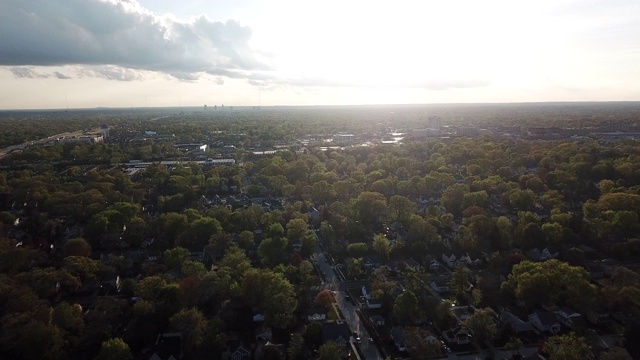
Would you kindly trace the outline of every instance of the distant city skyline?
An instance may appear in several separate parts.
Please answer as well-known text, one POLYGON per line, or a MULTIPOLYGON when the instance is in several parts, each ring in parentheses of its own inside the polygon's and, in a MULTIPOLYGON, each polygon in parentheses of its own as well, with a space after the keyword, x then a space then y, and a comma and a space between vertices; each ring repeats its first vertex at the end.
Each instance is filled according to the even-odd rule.
POLYGON ((546 0, 531 2, 458 0, 445 2, 408 0, 396 2, 327 0, 319 3, 284 0, 261 1, 253 0, 181 1, 163 0, 5 0, 0 3, 0 109, 39 109, 108 107, 229 106, 405 104, 451 103, 581 101, 640 101, 640 2, 629 0, 596 1, 546 0))

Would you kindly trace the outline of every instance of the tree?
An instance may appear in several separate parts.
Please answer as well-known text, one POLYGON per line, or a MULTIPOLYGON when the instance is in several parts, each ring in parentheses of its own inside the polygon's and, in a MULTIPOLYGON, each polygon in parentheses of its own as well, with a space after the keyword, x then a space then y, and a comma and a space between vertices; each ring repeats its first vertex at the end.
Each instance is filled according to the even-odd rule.
POLYGON ((204 217, 194 221, 189 228, 180 238, 180 244, 190 248, 192 246, 199 247, 203 247, 208 244, 210 238, 215 234, 222 232, 222 228, 220 223, 218 220, 208 217, 204 217))
POLYGON ((515 355, 514 352, 518 352, 520 348, 521 348, 525 345, 524 344, 520 338, 516 337, 510 337, 509 341, 505 344, 505 348, 506 350, 510 350, 512 352, 512 356, 515 355))
POLYGON ((464 325, 470 330, 474 337, 475 341, 479 344, 492 341, 497 333, 497 327, 493 317, 497 316, 491 308, 484 308, 482 309, 477 309, 470 317, 465 320, 464 325))
POLYGON ((442 344, 428 331, 419 327, 410 326, 404 328, 404 334, 405 344, 412 359, 423 360, 434 358, 443 354, 442 344))
POLYGON ((558 223, 553 222, 549 223, 542 224, 541 231, 545 236, 547 244, 553 245, 554 246, 558 246, 562 244, 562 240, 564 235, 564 228, 558 223))
POLYGON ((464 184, 453 184, 443 191, 441 198, 441 203, 447 210, 449 212, 455 215, 459 215, 461 212, 464 199, 464 195, 469 192, 468 186, 464 184))
POLYGON ((193 351, 201 345, 205 337, 206 330, 208 326, 208 322, 201 311, 194 307, 186 309, 183 309, 171 316, 169 323, 170 328, 173 330, 181 333, 184 344, 184 348, 193 351))
POLYGON ((306 221, 300 218, 296 218, 289 220, 286 227, 287 229, 287 237, 292 243, 296 243, 300 242, 303 236, 307 230, 307 225, 306 221))
POLYGON ((360 242, 358 243, 353 243, 348 245, 346 251, 347 249, 347 254, 351 257, 356 258, 360 258, 364 256, 369 251, 369 247, 366 243, 360 242))
POLYGON ((258 247, 258 254, 262 263, 267 266, 274 266, 282 262, 285 251, 287 247, 288 242, 287 238, 277 236, 275 237, 270 237, 263 240, 258 247))
POLYGON ((325 289, 323 290, 319 291, 314 300, 314 306, 318 306, 327 308, 330 307, 333 302, 333 296, 330 290, 325 289))
POLYGON ((71 274, 78 277, 83 280, 95 279, 99 277, 103 271, 103 265, 100 261, 94 260, 90 258, 82 256, 69 256, 63 259, 64 266, 63 269, 67 270, 71 274))
POLYGON ((522 211, 531 210, 535 202, 536 197, 534 191, 527 189, 528 190, 515 189, 511 191, 509 196, 509 200, 512 206, 522 211))
POLYGON ((548 339, 545 344, 544 349, 550 356, 550 360, 571 360, 594 359, 593 354, 590 347, 587 343, 585 338, 577 335, 573 331, 569 334, 565 335, 553 336, 548 339))
POLYGON ((342 359, 342 355, 344 351, 344 347, 335 342, 331 341, 324 344, 319 348, 319 355, 318 360, 338 360, 342 359))
POLYGON ((285 328, 290 324, 297 303, 293 286, 282 274, 268 269, 251 269, 246 272, 242 285, 242 293, 250 305, 265 315, 265 322, 279 328, 285 328))
POLYGON ((405 325, 414 323, 420 320, 421 316, 421 309, 419 305, 418 300, 415 294, 411 290, 407 290, 399 295, 396 299, 393 306, 393 313, 396 320, 401 324, 405 324, 405 325))
POLYGON ((0 346, 9 357, 15 359, 51 359, 51 360, 63 358, 63 351, 64 341, 63 332, 53 324, 42 322, 36 319, 31 318, 30 313, 16 313, 5 315, 2 319, 2 332, 0 336, 0 346))
POLYGON ((502 286, 506 289, 510 289, 518 299, 525 302, 529 307, 536 304, 547 305, 570 303, 576 306, 586 306, 594 300, 595 288, 590 282, 589 274, 584 268, 570 265, 554 259, 536 263, 523 261, 513 267, 508 279, 502 286))
POLYGON ((456 267, 450 280, 448 285, 451 290, 456 296, 460 298, 464 298, 467 291, 469 291, 471 287, 470 278, 471 273, 467 266, 460 262, 456 267))
POLYGON ((390 198, 389 203, 389 216, 392 221, 398 221, 404 224, 407 224, 410 217, 416 210, 417 208, 415 203, 409 199, 403 196, 395 195, 390 198))
POLYGON ((363 267, 363 261, 362 257, 358 258, 354 258, 350 257, 345 260, 345 263, 347 272, 350 277, 357 277, 361 276, 364 272, 363 267))
POLYGON ((599 359, 602 360, 628 360, 629 358, 629 353, 622 348, 620 347, 610 347, 606 352, 602 352, 600 355, 599 359))
POLYGON ((91 253, 91 247, 89 243, 83 238, 76 238, 69 240, 64 244, 63 248, 63 252, 65 256, 82 256, 89 257, 91 253))
POLYGON ((378 234, 374 236, 373 243, 373 250, 377 252, 382 258, 383 260, 387 260, 389 258, 390 246, 390 242, 386 235, 382 234, 378 234))
POLYGON ((310 230, 307 230, 302 238, 301 243, 302 246, 301 251, 301 255, 305 257, 311 256, 315 251, 317 244, 317 237, 314 231, 310 230))
POLYGON ((162 257, 162 261, 168 269, 173 271, 180 272, 182 268, 184 263, 190 259, 190 253, 187 249, 180 247, 176 247, 172 249, 165 250, 162 257))
POLYGON ((63 329, 74 333, 78 333, 82 328, 84 324, 82 316, 83 314, 82 307, 78 304, 69 305, 67 302, 62 302, 57 304, 53 310, 52 317, 52 322, 57 326, 63 329))
POLYGON ((301 359, 304 355, 305 343, 304 339, 302 335, 298 333, 294 333, 289 344, 287 351, 288 358, 292 360, 301 359))
POLYGON ((350 206, 353 212, 354 216, 365 228, 369 228, 380 219, 382 215, 387 209, 387 204, 386 199, 383 194, 376 192, 372 192, 364 191, 356 199, 352 200, 350 206))
POLYGON ((244 249, 248 248, 254 244, 254 235, 252 231, 244 230, 239 235, 239 243, 240 247, 244 249))
POLYGON ((102 343, 100 351, 98 355, 95 359, 98 360, 129 360, 134 358, 129 347, 127 343, 120 338, 112 338, 107 340, 102 343))

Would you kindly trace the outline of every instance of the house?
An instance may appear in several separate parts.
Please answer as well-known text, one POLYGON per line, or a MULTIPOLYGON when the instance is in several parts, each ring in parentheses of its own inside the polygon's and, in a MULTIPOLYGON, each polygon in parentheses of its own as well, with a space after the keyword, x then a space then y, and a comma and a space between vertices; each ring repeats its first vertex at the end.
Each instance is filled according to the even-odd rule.
POLYGON ((386 322, 386 320, 383 316, 379 315, 372 315, 370 318, 371 323, 372 323, 376 326, 384 326, 386 322))
POLYGON ((598 280, 603 278, 605 274, 603 266, 599 263, 598 262, 594 262, 592 263, 586 264, 585 268, 589 271, 590 279, 593 280, 598 280))
POLYGON ((559 252, 556 248, 552 247, 545 247, 541 252, 542 258, 545 260, 551 259, 555 259, 559 256, 559 252))
POLYGON ((379 256, 371 255, 369 256, 365 256, 363 260, 363 264, 366 269, 373 270, 378 268, 381 266, 382 262, 379 256))
POLYGON ((440 267, 440 263, 436 260, 432 260, 429 266, 430 270, 438 272, 436 271, 438 271, 440 267))
POLYGON ((434 291, 440 294, 450 291, 449 290, 448 280, 446 280, 442 278, 439 278, 432 281, 431 280, 430 286, 434 291))
POLYGON ((483 262, 483 258, 481 254, 471 253, 467 253, 463 256, 465 257, 466 265, 470 266, 474 266, 481 265, 483 262))
POLYGON ((412 258, 409 259, 405 261, 406 267, 408 269, 416 272, 421 270, 421 266, 419 262, 418 262, 412 258))
POLYGON ((467 306, 456 306, 451 308, 450 310, 453 316, 457 319, 459 323, 465 322, 466 320, 472 316, 472 315, 476 310, 476 308, 471 305, 467 306))
POLYGON ((542 254, 540 250, 538 248, 534 248, 534 249, 527 251, 526 254, 527 259, 534 262, 538 262, 541 261, 542 254))
POLYGON ((404 328, 400 326, 396 326, 391 329, 390 335, 393 340, 395 345, 398 349, 400 352, 406 351, 406 348, 404 340, 404 328))
POLYGON ((400 273, 402 269, 401 270, 400 264, 398 261, 390 260, 385 264, 385 266, 389 272, 391 272, 400 273))
POLYGON ((362 296, 366 304, 367 308, 372 309, 382 308, 382 303, 381 299, 376 298, 372 296, 371 289, 371 285, 364 285, 361 290, 362 296))
POLYGON ((557 319, 555 314, 549 311, 543 310, 537 310, 528 316, 529 322, 534 328, 541 332, 545 332, 550 333, 555 335, 561 330, 561 326, 557 319))
POLYGON ((602 325, 608 323, 610 320, 610 316, 609 312, 602 308, 594 308, 596 309, 591 309, 586 312, 586 319, 591 323, 595 325, 602 325))
POLYGON ((546 247, 541 250, 537 248, 531 250, 526 253, 528 259, 535 262, 543 261, 557 258, 559 255, 559 251, 552 247, 546 247))
POLYGON ((247 360, 251 358, 251 354, 250 347, 245 345, 239 340, 234 339, 227 342, 227 351, 223 355, 223 359, 234 360, 247 360))
POLYGON ((452 253, 443 253, 442 256, 442 260, 446 266, 447 264, 447 266, 452 269, 456 267, 457 263, 457 257, 452 253))
POLYGON ((470 344, 472 336, 469 331, 469 330, 462 326, 458 326, 450 331, 443 332, 443 336, 445 340, 448 344, 454 344, 459 345, 470 344))
POLYGON ((324 307, 315 306, 313 307, 307 311, 307 320, 311 322, 312 321, 325 321, 326 319, 326 308, 324 307))
POLYGON ((329 323, 324 323, 322 327, 322 337, 323 343, 334 342, 340 345, 345 347, 349 345, 351 336, 351 332, 347 324, 342 322, 331 322, 329 323))
POLYGON ((507 325, 517 334, 528 332, 534 332, 533 326, 528 322, 526 322, 521 319, 508 311, 505 310, 500 313, 500 320, 507 325))
POLYGON ((149 359, 152 360, 177 360, 181 359, 182 355, 182 342, 180 333, 166 333, 158 335, 158 336, 155 344, 152 351, 152 354, 149 359))
POLYGON ((585 321, 581 314, 576 312, 570 308, 564 307, 555 312, 558 320, 560 323, 572 329, 581 328, 585 326, 585 321))

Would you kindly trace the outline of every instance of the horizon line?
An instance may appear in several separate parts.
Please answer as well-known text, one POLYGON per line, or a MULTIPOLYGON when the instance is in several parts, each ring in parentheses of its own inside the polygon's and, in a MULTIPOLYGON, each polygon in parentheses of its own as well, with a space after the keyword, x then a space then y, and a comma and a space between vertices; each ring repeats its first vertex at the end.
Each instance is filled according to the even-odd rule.
POLYGON ((449 103, 445 102, 439 103, 398 103, 376 104, 334 104, 312 105, 229 105, 219 104, 187 105, 147 106, 130 106, 132 107, 120 106, 73 107, 47 108, 10 108, 4 109, 0 108, 0 112, 17 112, 40 111, 57 111, 61 112, 95 110, 151 110, 174 109, 200 109, 205 112, 204 108, 206 105, 209 112, 213 107, 222 108, 260 109, 279 108, 312 108, 331 107, 335 108, 344 107, 378 107, 399 106, 403 107, 410 106, 458 106, 481 105, 524 105, 547 104, 597 104, 614 103, 618 104, 623 103, 640 103, 640 100, 617 100, 595 101, 590 100, 578 101, 573 101, 532 101, 510 102, 465 102, 449 103))

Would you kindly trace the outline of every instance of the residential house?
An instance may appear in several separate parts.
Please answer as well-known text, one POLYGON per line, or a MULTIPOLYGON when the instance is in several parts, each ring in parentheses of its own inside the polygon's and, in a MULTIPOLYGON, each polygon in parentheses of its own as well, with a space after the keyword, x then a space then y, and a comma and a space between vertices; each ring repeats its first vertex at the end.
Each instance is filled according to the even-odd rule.
POLYGON ((591 323, 595 325, 602 325, 608 323, 610 320, 610 314, 606 309, 602 308, 594 308, 596 309, 591 309, 586 312, 586 319, 591 323))
POLYGON ((315 306, 314 306, 307 311, 307 320, 311 322, 312 321, 325 321, 326 319, 326 314, 327 312, 325 307, 315 306))
POLYGON ((372 315, 370 318, 371 323, 372 323, 376 326, 384 326, 386 322, 386 320, 383 316, 379 315, 372 315))
POLYGON ((561 330, 561 326, 557 319, 555 314, 549 311, 543 310, 537 310, 528 316, 529 321, 534 328, 541 332, 551 333, 555 335, 561 330))
POLYGON ((412 271, 416 271, 416 272, 421 270, 421 266, 420 263, 412 258, 409 259, 405 261, 406 268, 412 271))
POLYGON ((404 340, 404 328, 400 326, 396 326, 391 329, 390 335, 394 342, 398 350, 402 352, 407 350, 406 347, 404 340))
POLYGON ((334 342, 344 347, 349 346, 351 336, 351 332, 348 325, 343 322, 331 322, 327 323, 324 323, 322 327, 322 337, 323 343, 334 342))
POLYGON ((475 306, 470 305, 468 306, 457 306, 451 307, 450 311, 451 311, 452 315, 456 318, 459 323, 462 323, 466 321, 476 310, 475 306))
POLYGON ((227 342, 227 351, 223 355, 223 359, 232 360, 247 360, 251 358, 251 349, 248 345, 244 345, 240 340, 234 339, 227 342))
POLYGON ((557 258, 559 255, 559 251, 552 247, 546 247, 542 250, 535 248, 527 252, 526 255, 528 259, 535 262, 544 261, 557 258))
POLYGON ((436 271, 438 271, 440 267, 440 263, 436 260, 435 259, 431 261, 429 266, 430 270, 438 272, 436 271))
POLYGON ((507 325, 517 334, 529 332, 534 332, 534 329, 531 323, 524 321, 515 315, 505 310, 500 313, 500 320, 507 325))
POLYGON ((438 278, 432 281, 431 280, 430 286, 434 291, 440 294, 444 293, 449 291, 449 283, 448 279, 440 278, 438 278))
POLYGON ((370 256, 365 256, 363 259, 363 264, 365 268, 370 270, 374 270, 378 268, 382 265, 382 261, 380 257, 376 255, 368 255, 370 256))
POLYGON ((372 292, 371 285, 364 285, 361 290, 362 296, 366 304, 367 308, 372 309, 382 308, 382 303, 381 299, 379 299, 373 296, 371 292, 371 290, 372 292))
POLYGON ((570 308, 565 307, 560 309, 555 312, 558 320, 560 323, 574 330, 578 328, 581 328, 585 326, 585 321, 582 315, 576 312, 570 308))
POLYGON ((559 252, 556 248, 552 247, 548 246, 550 247, 545 247, 541 252, 542 258, 545 260, 551 259, 555 259, 559 256, 559 252))
POLYGON ((459 345, 470 344, 472 336, 469 330, 462 326, 458 326, 455 328, 447 331, 443 333, 443 337, 448 344, 454 344, 459 345))
POLYGON ((456 267, 457 263, 457 258, 455 254, 451 253, 443 253, 442 256, 442 260, 446 266, 447 265, 449 268, 453 269, 456 267))
POLYGON ((481 255, 472 253, 472 254, 467 253, 463 255, 462 255, 458 261, 457 260, 457 264, 463 263, 464 264, 468 266, 476 266, 482 264, 483 260, 481 255))
POLYGON ((159 335, 153 348, 152 353, 149 359, 152 360, 177 360, 181 359, 182 355, 182 341, 180 333, 165 333, 159 335))

